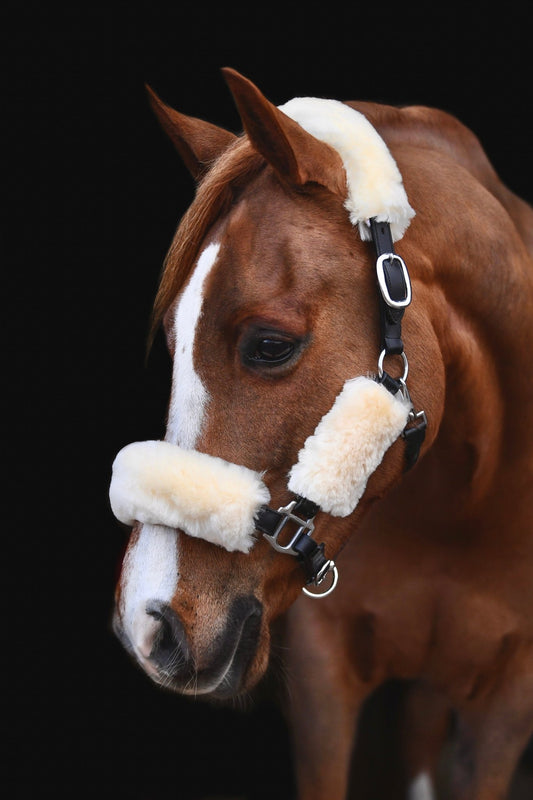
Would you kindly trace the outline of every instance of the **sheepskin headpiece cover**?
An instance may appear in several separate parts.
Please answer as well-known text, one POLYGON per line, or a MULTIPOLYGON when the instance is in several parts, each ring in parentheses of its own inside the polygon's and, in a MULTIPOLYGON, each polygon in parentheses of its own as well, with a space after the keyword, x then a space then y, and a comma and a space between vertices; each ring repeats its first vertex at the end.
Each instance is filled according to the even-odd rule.
MULTIPOLYGON (((255 518, 260 508, 269 503, 270 495, 261 474, 215 457, 163 441, 147 441, 130 444, 121 450, 114 461, 110 492, 111 507, 116 517, 125 524, 150 523, 179 529, 232 551, 248 552, 255 540, 255 518)), ((324 512, 343 517, 353 512, 364 492, 369 478, 381 462, 387 450, 405 428, 412 404, 399 391, 395 396, 370 377, 357 377, 346 382, 331 408, 305 443, 289 474, 288 489, 316 503, 324 512)), ((345 204, 353 224, 358 226, 362 238, 368 239, 367 221, 371 216, 390 223, 393 240, 400 239, 414 214, 407 200, 398 168, 383 140, 362 114, 337 101, 308 98, 297 98, 279 108, 314 136, 327 142, 339 152, 347 174, 348 196, 345 204)))

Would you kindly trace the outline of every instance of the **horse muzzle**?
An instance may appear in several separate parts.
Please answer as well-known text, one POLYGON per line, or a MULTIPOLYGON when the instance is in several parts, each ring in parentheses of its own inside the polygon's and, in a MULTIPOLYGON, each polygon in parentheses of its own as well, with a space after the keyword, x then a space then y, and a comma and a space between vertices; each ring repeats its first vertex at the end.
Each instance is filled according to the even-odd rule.
POLYGON ((114 622, 114 630, 126 650, 133 655, 147 674, 159 685, 185 695, 202 695, 219 700, 230 699, 244 692, 255 680, 247 681, 249 669, 256 655, 260 640, 263 612, 261 603, 253 595, 237 597, 230 606, 223 630, 211 640, 200 645, 193 634, 187 632, 186 625, 170 604, 157 600, 146 603, 144 619, 138 621, 137 629, 142 626, 142 634, 134 645, 126 635, 117 610, 114 622))

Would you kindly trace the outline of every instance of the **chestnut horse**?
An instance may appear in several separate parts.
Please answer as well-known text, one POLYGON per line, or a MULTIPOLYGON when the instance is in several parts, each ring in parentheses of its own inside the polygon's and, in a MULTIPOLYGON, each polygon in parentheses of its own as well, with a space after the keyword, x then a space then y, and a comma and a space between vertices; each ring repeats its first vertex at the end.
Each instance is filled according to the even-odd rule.
POLYGON ((154 330, 163 323, 174 367, 165 441, 137 443, 121 450, 114 467, 110 501, 117 517, 133 528, 116 593, 115 629, 123 643, 154 681, 183 694, 223 700, 251 692, 268 670, 273 621, 283 619, 284 666, 298 795, 303 800, 340 800, 358 789, 350 786, 350 766, 362 704, 390 678, 412 686, 403 746, 411 798, 435 797, 435 773, 448 713, 457 720, 458 756, 451 769, 449 794, 457 800, 503 798, 533 729, 533 385, 525 346, 533 318, 533 211, 501 183, 474 135, 452 116, 434 109, 300 98, 276 108, 244 77, 227 68, 224 72, 246 131, 241 137, 175 111, 150 92, 154 110, 199 186, 170 247, 154 309, 154 330))

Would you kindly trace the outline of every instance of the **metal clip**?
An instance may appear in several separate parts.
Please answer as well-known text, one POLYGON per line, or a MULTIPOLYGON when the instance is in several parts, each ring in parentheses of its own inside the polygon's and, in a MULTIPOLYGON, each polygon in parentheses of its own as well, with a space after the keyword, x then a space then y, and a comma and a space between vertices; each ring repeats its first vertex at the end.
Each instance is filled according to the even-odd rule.
POLYGON ((323 598, 332 593, 336 587, 338 580, 338 571, 335 564, 331 559, 325 563, 323 567, 312 582, 314 586, 319 586, 330 572, 334 573, 331 585, 324 592, 316 593, 309 591, 305 586, 301 589, 306 595, 312 598, 319 599, 323 598))

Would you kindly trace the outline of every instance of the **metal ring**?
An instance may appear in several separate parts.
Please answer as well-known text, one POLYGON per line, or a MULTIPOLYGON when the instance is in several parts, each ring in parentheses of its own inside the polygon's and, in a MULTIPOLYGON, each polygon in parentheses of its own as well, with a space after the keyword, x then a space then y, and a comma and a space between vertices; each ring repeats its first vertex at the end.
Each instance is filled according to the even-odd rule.
MULTIPOLYGON (((397 379, 405 383, 407 378, 409 369, 407 357, 404 351, 400 354, 403 360, 404 370, 402 377, 397 379)), ((385 349, 383 349, 380 354, 378 361, 378 369, 379 377, 381 378, 383 374, 383 363, 384 359, 387 354, 385 349)))
POLYGON ((316 593, 309 591, 306 587, 302 587, 302 591, 308 596, 315 599, 320 599, 325 597, 333 592, 336 587, 338 580, 338 571, 334 563, 332 561, 329 571, 333 571, 333 580, 331 586, 324 592, 316 593))

